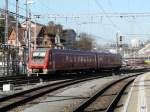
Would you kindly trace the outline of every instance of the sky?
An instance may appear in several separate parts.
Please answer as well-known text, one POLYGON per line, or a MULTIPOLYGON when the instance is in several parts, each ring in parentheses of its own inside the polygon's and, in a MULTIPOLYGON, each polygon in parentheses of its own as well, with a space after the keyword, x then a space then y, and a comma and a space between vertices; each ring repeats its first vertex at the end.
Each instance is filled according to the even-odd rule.
MULTIPOLYGON (((33 0, 34 2, 35 3, 29 5, 30 9, 32 15, 42 15, 42 18, 38 19, 34 19, 32 20, 40 23, 45 24, 46 24, 50 21, 54 21, 55 23, 62 24, 66 29, 69 28, 75 29, 76 33, 85 32, 91 34, 95 36, 94 38, 98 44, 107 43, 115 43, 116 39, 116 34, 118 31, 120 35, 133 34, 140 34, 134 37, 130 36, 124 36, 122 40, 126 43, 130 42, 133 38, 137 38, 141 40, 141 41, 145 41, 150 38, 150 16, 144 17, 106 17, 106 13, 112 13, 117 12, 124 13, 122 12, 131 13, 139 13, 150 12, 150 0, 33 0), (60 15, 56 18, 49 18, 51 14, 55 14, 60 15), (104 17, 98 17, 93 14, 102 14, 100 13, 104 13, 104 17), (66 17, 62 18, 62 15, 66 17), (141 34, 144 34, 144 35, 141 36, 141 34)), ((19 10, 20 14, 25 16, 25 0, 19 0, 19 4, 20 6, 19 10)), ((9 10, 15 12, 15 0, 8 0, 9 4, 9 10)), ((4 8, 5 6, 5 0, 0 0, 0 8, 4 8)), ((24 20, 19 20, 22 21, 24 20)))

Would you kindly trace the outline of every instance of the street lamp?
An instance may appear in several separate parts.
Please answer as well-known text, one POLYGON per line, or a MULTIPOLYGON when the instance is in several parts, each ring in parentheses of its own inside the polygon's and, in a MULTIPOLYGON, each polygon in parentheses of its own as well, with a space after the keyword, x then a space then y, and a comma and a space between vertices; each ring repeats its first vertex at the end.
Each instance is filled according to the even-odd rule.
POLYGON ((31 17, 29 16, 31 16, 30 13, 28 5, 33 3, 34 2, 30 0, 26 0, 26 4, 25 2, 26 8, 26 28, 25 37, 26 45, 28 49, 28 53, 26 55, 26 48, 25 46, 25 51, 24 58, 25 56, 24 61, 25 70, 24 68, 25 72, 27 72, 27 64, 28 58, 30 54, 30 37, 31 39, 30 34, 30 25, 29 25, 31 17))
POLYGON ((26 17, 27 15, 26 24, 26 28, 28 40, 28 55, 29 55, 31 51, 30 52, 31 48, 30 46, 31 38, 31 33, 30 35, 31 29, 31 13, 29 7, 27 6, 34 3, 34 2, 30 0, 26 0, 26 17))
POLYGON ((18 27, 19 21, 18 17, 19 13, 19 7, 18 0, 16 0, 16 48, 20 47, 19 46, 18 41, 18 27))

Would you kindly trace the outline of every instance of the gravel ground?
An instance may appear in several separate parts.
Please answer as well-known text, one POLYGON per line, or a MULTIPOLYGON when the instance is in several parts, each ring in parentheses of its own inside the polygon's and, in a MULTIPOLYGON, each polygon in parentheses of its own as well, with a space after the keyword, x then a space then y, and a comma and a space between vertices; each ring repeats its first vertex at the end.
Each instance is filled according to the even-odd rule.
POLYGON ((54 92, 50 94, 48 94, 33 101, 26 104, 26 105, 18 107, 10 112, 70 112, 75 108, 83 101, 89 97, 99 89, 105 84, 108 82, 116 79, 120 77, 118 76, 112 76, 114 77, 109 77, 97 79, 91 81, 83 82, 82 83, 71 86, 65 88, 54 92))
POLYGON ((25 84, 17 86, 14 86, 14 89, 11 91, 3 92, 5 91, 0 90, 0 97, 2 97, 16 93, 26 90, 37 87, 49 84, 61 81, 63 80, 58 80, 60 81, 53 81, 45 82, 37 83, 33 83, 25 84))

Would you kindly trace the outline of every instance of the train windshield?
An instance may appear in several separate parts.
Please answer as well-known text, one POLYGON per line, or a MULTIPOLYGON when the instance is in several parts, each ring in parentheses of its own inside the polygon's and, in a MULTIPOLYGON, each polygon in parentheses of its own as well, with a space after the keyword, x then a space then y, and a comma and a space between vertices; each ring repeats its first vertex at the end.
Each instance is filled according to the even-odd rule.
POLYGON ((36 52, 33 52, 32 56, 32 60, 33 60, 36 61, 34 60, 43 61, 44 60, 46 52, 40 52, 34 51, 36 52))

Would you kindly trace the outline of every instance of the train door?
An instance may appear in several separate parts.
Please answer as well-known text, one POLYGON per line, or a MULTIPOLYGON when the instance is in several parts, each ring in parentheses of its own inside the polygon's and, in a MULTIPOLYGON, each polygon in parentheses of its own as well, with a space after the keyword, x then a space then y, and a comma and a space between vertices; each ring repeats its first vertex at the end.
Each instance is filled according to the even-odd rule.
POLYGON ((55 71, 56 69, 55 56, 55 55, 54 51, 51 51, 51 58, 52 66, 52 70, 55 71))
POLYGON ((49 55, 48 64, 48 69, 51 69, 49 70, 53 69, 53 60, 52 53, 53 52, 49 51, 49 55))

